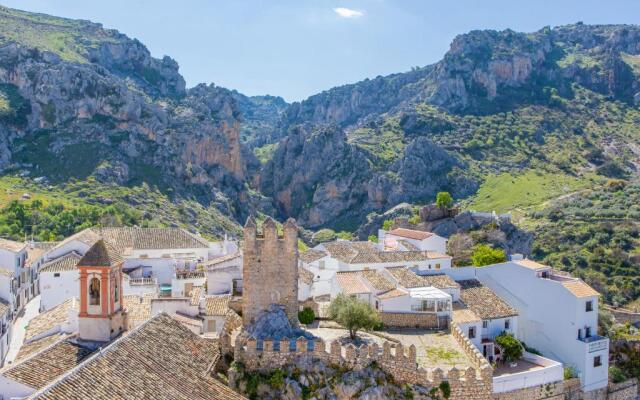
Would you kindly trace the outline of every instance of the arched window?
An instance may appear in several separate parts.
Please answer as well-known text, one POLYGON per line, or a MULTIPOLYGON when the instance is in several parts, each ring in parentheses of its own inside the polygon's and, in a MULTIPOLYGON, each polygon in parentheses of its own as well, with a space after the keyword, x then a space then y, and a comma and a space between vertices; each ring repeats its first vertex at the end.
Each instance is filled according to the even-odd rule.
POLYGON ((89 289, 89 304, 92 305, 99 305, 100 303, 100 281, 99 279, 95 277, 91 279, 89 289))

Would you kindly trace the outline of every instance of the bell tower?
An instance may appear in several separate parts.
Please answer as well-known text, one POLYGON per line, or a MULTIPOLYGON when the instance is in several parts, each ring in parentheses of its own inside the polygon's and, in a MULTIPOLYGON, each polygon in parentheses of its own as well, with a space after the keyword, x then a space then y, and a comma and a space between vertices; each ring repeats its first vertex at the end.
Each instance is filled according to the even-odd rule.
POLYGON ((123 277, 122 268, 123 260, 119 251, 110 244, 101 239, 94 244, 78 262, 80 293, 80 311, 78 315, 78 335, 81 340, 104 342, 108 342, 126 330, 126 314, 123 310, 122 303, 122 291, 123 277))

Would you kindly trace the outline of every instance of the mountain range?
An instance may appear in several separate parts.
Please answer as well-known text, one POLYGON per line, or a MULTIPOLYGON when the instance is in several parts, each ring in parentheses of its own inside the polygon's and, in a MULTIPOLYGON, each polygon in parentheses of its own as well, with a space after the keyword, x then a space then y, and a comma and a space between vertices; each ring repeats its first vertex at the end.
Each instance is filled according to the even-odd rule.
MULTIPOLYGON (((118 205, 143 212, 134 219, 149 224, 185 226, 212 235, 239 231, 237 224, 251 213, 295 218, 308 230, 328 228, 353 232, 398 204, 430 204, 438 191, 449 191, 464 207, 486 211, 510 211, 528 228, 539 234, 531 253, 570 270, 583 268, 585 277, 606 278, 602 290, 613 288, 610 297, 626 302, 637 297, 640 242, 638 238, 640 151, 640 26, 570 24, 529 33, 484 30, 458 35, 440 62, 413 70, 333 88, 291 104, 275 96, 249 96, 207 83, 188 88, 173 58, 155 59, 141 42, 96 23, 0 8, 0 201, 25 197, 59 202, 70 208, 94 204, 118 205), (605 256, 614 262, 592 269, 605 256), (582 239, 574 232, 592 232, 582 239), (554 235, 572 236, 554 242, 554 235)), ((0 234, 11 236, 27 234, 44 235, 34 227, 40 223, 0 226, 0 234)), ((64 229, 76 230, 85 221, 73 220, 64 229)), ((49 239, 65 230, 48 229, 49 239)))

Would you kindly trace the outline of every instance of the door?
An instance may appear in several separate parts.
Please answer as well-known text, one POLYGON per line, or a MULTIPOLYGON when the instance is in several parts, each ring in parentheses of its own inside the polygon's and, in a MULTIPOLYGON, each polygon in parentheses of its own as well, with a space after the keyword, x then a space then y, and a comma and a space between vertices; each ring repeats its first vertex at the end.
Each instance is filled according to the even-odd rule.
POLYGON ((184 288, 184 294, 186 297, 190 297, 193 287, 193 283, 185 283, 184 288))
POLYGON ((212 319, 207 321, 207 332, 215 332, 216 330, 216 321, 212 319))

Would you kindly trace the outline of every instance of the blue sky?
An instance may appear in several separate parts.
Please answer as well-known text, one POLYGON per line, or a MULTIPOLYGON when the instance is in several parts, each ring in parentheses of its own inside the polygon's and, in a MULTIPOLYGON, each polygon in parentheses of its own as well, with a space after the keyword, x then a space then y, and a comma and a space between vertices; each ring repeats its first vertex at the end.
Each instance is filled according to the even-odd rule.
POLYGON ((105 1, 69 0, 0 0, 6 6, 71 18, 88 19, 116 29, 143 42, 157 58, 167 54, 177 60, 189 87, 201 82, 213 83, 251 95, 263 94, 280 95, 288 101, 300 100, 331 87, 381 75, 409 70, 413 66, 423 66, 437 61, 443 56, 455 36, 473 29, 513 29, 519 31, 534 31, 546 25, 553 26, 581 21, 585 23, 640 23, 640 0, 554 0, 501 1, 481 0, 356 0, 334 1, 272 0, 268 1, 218 0, 111 0, 105 1))

